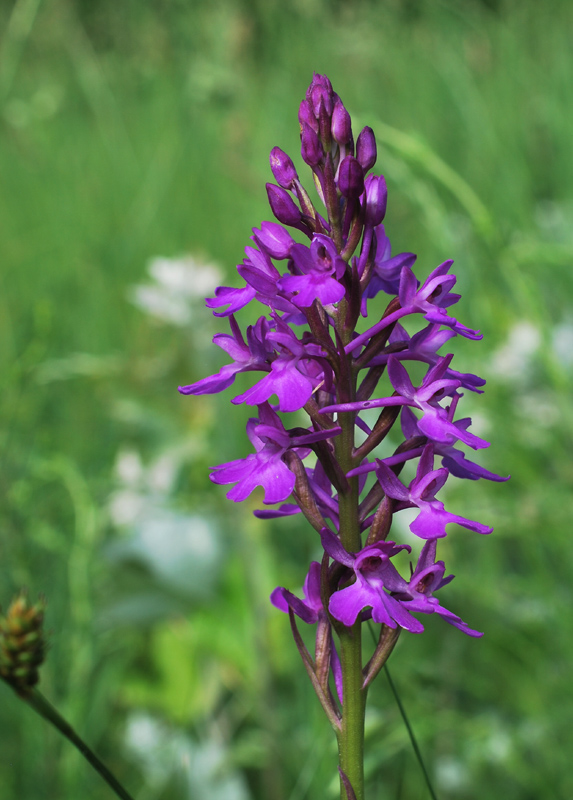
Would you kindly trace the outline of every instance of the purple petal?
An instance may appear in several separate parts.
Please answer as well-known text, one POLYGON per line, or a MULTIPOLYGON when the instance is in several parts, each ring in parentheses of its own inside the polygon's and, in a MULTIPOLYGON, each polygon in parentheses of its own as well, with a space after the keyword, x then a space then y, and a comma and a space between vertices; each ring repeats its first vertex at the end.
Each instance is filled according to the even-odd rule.
POLYGON ((318 613, 307 605, 288 590, 282 587, 278 587, 271 593, 270 600, 275 607, 288 614, 288 608, 291 607, 295 614, 308 624, 314 624, 318 618, 318 613))
POLYGON ((348 567, 353 568, 355 560, 354 556, 348 553, 342 545, 339 538, 327 528, 323 528, 320 533, 324 549, 335 561, 348 567))
MULTIPOLYGON (((380 599, 377 591, 366 584, 363 584, 358 581, 348 587, 333 593, 330 599, 329 606, 329 610, 332 616, 348 627, 352 626, 355 622, 360 612, 365 608, 380 605, 380 599)), ((394 624, 387 613, 383 621, 391 627, 396 628, 395 622, 394 624)))
POLYGON ((206 299, 206 306, 209 308, 219 308, 226 305, 230 306, 226 310, 219 312, 214 311, 213 314, 218 317, 225 317, 244 307, 255 297, 256 293, 252 287, 247 285, 246 287, 239 289, 235 289, 228 287, 219 287, 215 292, 215 297, 206 299))

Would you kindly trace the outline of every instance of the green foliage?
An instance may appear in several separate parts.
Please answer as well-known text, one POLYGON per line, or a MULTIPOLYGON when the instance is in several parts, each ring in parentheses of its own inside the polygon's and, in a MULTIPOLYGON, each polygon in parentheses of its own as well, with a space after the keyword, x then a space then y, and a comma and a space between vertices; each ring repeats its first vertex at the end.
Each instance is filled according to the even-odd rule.
MULTIPOLYGON (((2 484, 0 570, 3 604, 22 586, 47 596, 52 646, 41 676, 41 689, 141 800, 189 798, 298 800, 334 796, 334 743, 289 638, 288 621, 269 606, 267 596, 277 583, 296 589, 316 543, 297 519, 265 524, 224 500, 224 490, 209 483, 207 467, 244 454, 246 408, 229 408, 228 398, 181 398, 175 389, 216 369, 224 360, 208 343, 217 326, 198 302, 186 327, 163 323, 129 302, 151 258, 187 254, 218 263, 230 277, 254 226, 268 216, 264 184, 270 177, 266 155, 274 144, 297 154, 296 108, 313 70, 327 73, 351 110, 379 133, 379 162, 391 189, 387 227, 395 249, 418 252, 423 275, 448 256, 456 259, 465 323, 484 331, 483 343, 454 342, 462 364, 488 378, 488 393, 472 399, 473 411, 495 444, 480 462, 513 478, 509 484, 456 485, 447 498, 452 510, 496 526, 488 540, 463 531, 448 540, 447 564, 457 575, 446 604, 487 635, 476 643, 432 618, 423 637, 402 636, 390 664, 441 798, 503 797, 516 800, 570 798, 572 614, 570 525, 573 350, 571 95, 571 3, 495 2, 341 3, 324 0, 184 2, 19 0, 0 9, 0 150, 3 290, 0 296, 0 477, 2 484)), ((0 685, 0 800, 45 800, 110 796, 75 754, 0 685)), ((368 769, 372 796, 411 800, 425 796, 409 742, 387 686, 381 678, 372 689, 368 769)))

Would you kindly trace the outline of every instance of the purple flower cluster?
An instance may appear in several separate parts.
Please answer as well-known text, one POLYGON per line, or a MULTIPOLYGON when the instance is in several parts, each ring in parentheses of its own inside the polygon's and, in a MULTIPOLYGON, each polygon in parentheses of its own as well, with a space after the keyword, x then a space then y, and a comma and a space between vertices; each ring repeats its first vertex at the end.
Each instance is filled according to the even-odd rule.
POLYGON ((299 110, 302 158, 312 170, 315 188, 324 208, 321 214, 302 185, 292 159, 277 146, 270 153, 270 165, 276 183, 267 184, 268 200, 276 222, 264 222, 254 230, 238 272, 244 283, 239 288, 219 287, 207 304, 216 316, 229 318, 231 333, 215 335, 215 342, 233 359, 216 374, 180 389, 180 393, 196 395, 223 391, 244 371, 263 373, 252 386, 232 401, 257 407, 257 415, 248 421, 247 432, 255 453, 214 468, 211 478, 217 484, 234 484, 227 497, 242 502, 258 485, 264 489, 264 504, 283 504, 278 508, 256 512, 259 517, 281 517, 301 512, 320 535, 324 553, 322 564, 312 562, 306 581, 304 601, 280 587, 270 597, 276 607, 317 627, 317 652, 313 675, 332 668, 340 695, 339 666, 331 626, 349 626, 367 618, 387 629, 422 632, 423 626, 414 614, 435 614, 471 636, 482 636, 441 605, 433 594, 452 580, 436 556, 437 540, 446 536, 449 522, 486 535, 492 528, 448 512, 436 495, 450 477, 505 481, 467 458, 459 444, 478 451, 489 444, 469 431, 470 419, 455 417, 463 389, 480 393, 483 379, 451 369, 452 356, 437 352, 457 334, 476 341, 482 335, 459 322, 450 312, 461 296, 452 292, 457 278, 450 273, 452 261, 444 261, 420 284, 412 269, 416 258, 411 252, 393 255, 383 222, 388 202, 385 179, 370 172, 378 155, 373 130, 366 126, 354 141, 350 117, 327 77, 315 74, 299 110), (409 529, 425 543, 409 577, 402 577, 392 560, 410 546, 390 541, 393 515, 408 507, 418 512, 409 529), (243 334, 234 315, 254 300, 263 305, 265 313, 243 334), (287 428, 278 413, 302 411, 308 415, 308 428, 287 428), (374 321, 368 319, 368 305, 381 293, 390 296, 385 312, 374 321), (402 443, 385 454, 383 444, 400 416, 402 443), (414 479, 407 485, 398 476, 409 461, 418 461, 414 479), (427 370, 419 386, 413 384, 407 367, 414 363, 427 370), (363 412, 378 408, 378 418, 371 428, 363 412), (411 336, 402 324, 406 320, 420 323, 418 331, 411 336))

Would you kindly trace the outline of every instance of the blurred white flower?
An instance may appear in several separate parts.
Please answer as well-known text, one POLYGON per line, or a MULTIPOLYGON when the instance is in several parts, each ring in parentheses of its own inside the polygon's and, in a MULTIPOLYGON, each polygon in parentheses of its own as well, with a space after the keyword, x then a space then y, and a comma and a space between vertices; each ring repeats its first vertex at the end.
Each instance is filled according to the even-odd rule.
POLYGON ((552 332, 552 346, 556 356, 562 366, 570 369, 573 365, 573 322, 567 321, 555 326, 552 332))
POLYGON ((509 332, 506 343, 496 350, 492 355, 491 371, 501 379, 507 381, 518 379, 524 379, 528 374, 531 368, 532 358, 539 348, 541 343, 541 335, 539 329, 529 322, 524 320, 514 324, 509 332))
POLYGON ((174 450, 169 450, 162 453, 146 467, 137 451, 130 449, 121 449, 117 454, 114 469, 117 488, 110 496, 108 508, 112 523, 119 527, 131 525, 170 494, 184 453, 174 450))
POLYGON ((143 475, 143 465, 139 453, 134 450, 120 450, 117 456, 114 470, 119 481, 123 484, 131 486, 137 485, 143 475))
POLYGON ((148 273, 154 282, 146 284, 138 284, 132 287, 129 293, 129 299, 144 312, 162 321, 178 326, 185 326, 191 322, 193 315, 193 307, 198 302, 202 303, 205 296, 211 293, 221 283, 222 273, 216 265, 202 262, 191 256, 185 256, 181 258, 171 259, 160 257, 152 259, 148 266, 148 273))
POLYGON ((444 792, 459 791, 467 787, 471 782, 469 771, 464 763, 459 759, 449 756, 442 756, 437 759, 435 765, 436 783, 444 792))

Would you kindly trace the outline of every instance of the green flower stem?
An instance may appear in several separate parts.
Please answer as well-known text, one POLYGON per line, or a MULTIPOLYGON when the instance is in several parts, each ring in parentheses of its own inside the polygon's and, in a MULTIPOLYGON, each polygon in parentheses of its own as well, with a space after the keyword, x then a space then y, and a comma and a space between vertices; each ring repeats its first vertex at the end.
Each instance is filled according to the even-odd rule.
MULTIPOLYGON (((364 720, 367 690, 362 688, 363 680, 362 659, 361 623, 359 619, 352 627, 337 626, 340 642, 340 653, 343 687, 343 712, 341 730, 338 736, 340 769, 345 773, 354 791, 357 800, 364 800, 364 720)), ((340 526, 341 543, 350 552, 359 552, 361 545, 358 511, 359 494, 357 478, 351 478, 349 482, 349 492, 339 494, 340 526)), ((337 456, 342 469, 346 474, 352 467, 352 454, 354 443, 354 433, 355 413, 340 413, 339 421, 342 431, 337 440, 337 456)), ((341 800, 347 800, 346 790, 341 779, 341 800)))
POLYGON ((37 689, 33 689, 30 693, 24 696, 20 695, 37 713, 50 723, 73 744, 90 764, 102 777, 121 800, 134 800, 105 765, 85 743, 68 723, 37 689))
MULTIPOLYGON (((363 677, 362 670, 361 624, 359 619, 352 628, 345 628, 340 631, 340 653, 343 683, 343 713, 341 730, 338 737, 340 769, 345 773, 356 795, 356 800, 364 800, 364 721, 367 690, 362 688, 363 677)), ((346 790, 341 779, 341 800, 347 800, 346 790)))

